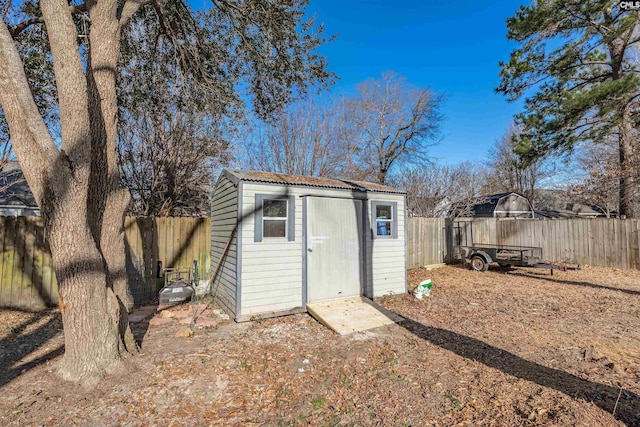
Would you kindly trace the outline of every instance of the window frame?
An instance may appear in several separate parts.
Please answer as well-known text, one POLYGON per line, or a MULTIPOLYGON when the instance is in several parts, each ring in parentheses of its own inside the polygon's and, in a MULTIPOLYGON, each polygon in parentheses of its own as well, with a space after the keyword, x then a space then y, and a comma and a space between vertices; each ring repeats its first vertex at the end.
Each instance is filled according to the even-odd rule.
POLYGON ((288 200, 279 198, 275 198, 264 197, 262 200, 262 204, 261 208, 262 212, 262 240, 268 239, 271 240, 287 240, 288 236, 288 223, 289 219, 288 216, 289 206, 288 200), (265 201, 280 201, 285 203, 285 217, 276 217, 266 216, 264 212, 264 207, 265 201), (285 221, 284 236, 265 236, 264 234, 266 221, 285 221))
POLYGON ((398 225, 397 202, 385 201, 381 200, 379 201, 372 201, 371 206, 372 230, 372 235, 373 239, 398 239, 398 225), (380 206, 389 206, 391 214, 391 219, 381 219, 380 222, 390 223, 390 235, 382 235, 378 234, 378 227, 377 208, 380 206))
POLYGON ((272 242, 295 241, 295 196, 291 195, 265 194, 261 194, 255 193, 255 200, 254 227, 254 242, 258 242, 267 241, 272 242), (264 237, 264 199, 269 200, 281 200, 286 202, 286 217, 267 217, 267 221, 272 220, 285 220, 285 237, 264 237))

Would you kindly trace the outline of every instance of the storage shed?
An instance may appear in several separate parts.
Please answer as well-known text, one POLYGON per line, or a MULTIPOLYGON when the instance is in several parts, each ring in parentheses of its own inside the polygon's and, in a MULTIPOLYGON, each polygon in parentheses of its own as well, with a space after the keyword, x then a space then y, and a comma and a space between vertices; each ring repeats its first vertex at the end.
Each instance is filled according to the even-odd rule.
POLYGON ((476 202, 472 204, 466 215, 459 216, 470 216, 478 218, 535 218, 535 212, 528 199, 520 194, 513 192, 502 193, 479 197, 476 202))
POLYGON ((306 311, 306 303, 357 296, 372 298, 407 292, 406 271, 405 193, 388 186, 373 183, 250 171, 223 170, 214 190, 211 212, 211 257, 215 298, 239 322, 255 317, 267 317, 306 311))

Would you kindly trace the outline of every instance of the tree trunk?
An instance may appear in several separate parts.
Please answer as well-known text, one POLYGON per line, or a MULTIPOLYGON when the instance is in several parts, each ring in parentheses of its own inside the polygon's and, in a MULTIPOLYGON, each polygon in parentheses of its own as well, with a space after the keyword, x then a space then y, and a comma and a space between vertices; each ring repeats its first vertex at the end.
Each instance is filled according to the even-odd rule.
POLYGON ((47 232, 59 288, 59 305, 62 315, 65 343, 65 352, 58 370, 63 379, 80 382, 86 386, 92 387, 106 374, 112 372, 122 364, 119 347, 120 340, 118 327, 120 310, 113 290, 107 286, 107 277, 105 273, 104 262, 95 244, 90 230, 81 223, 71 228, 64 225, 71 221, 76 222, 76 214, 58 212, 54 220, 45 222, 48 226, 47 232))
POLYGON ((87 386, 93 386, 107 373, 111 372, 122 364, 118 326, 120 311, 115 295, 108 285, 105 261, 96 243, 87 220, 87 194, 89 190, 89 166, 80 164, 74 166, 62 152, 46 175, 43 199, 41 203, 46 236, 50 246, 59 289, 59 306, 62 314, 65 342, 65 352, 59 371, 63 379, 80 382, 87 386))
POLYGON ((130 199, 128 191, 120 187, 120 173, 116 154, 117 112, 116 78, 118 57, 120 48, 121 24, 117 17, 117 2, 96 2, 90 1, 88 9, 92 24, 89 40, 90 47, 86 74, 92 139, 91 188, 96 189, 89 194, 89 221, 93 236, 106 264, 107 286, 114 292, 119 308, 118 328, 124 349, 131 352, 138 349, 129 326, 128 311, 135 305, 127 278, 124 225, 124 215, 130 199))
POLYGON ((128 191, 121 188, 116 149, 117 116, 116 72, 120 47, 121 25, 117 17, 116 2, 89 2, 89 15, 93 24, 90 34, 90 51, 87 69, 87 82, 91 120, 92 146, 92 168, 91 183, 95 191, 90 194, 90 220, 93 234, 106 261, 109 284, 113 289, 121 305, 128 310, 132 308, 134 302, 127 282, 124 234, 124 215, 130 199, 128 191))
MULTIPOLYGON (((110 195, 117 194, 108 183, 118 182, 118 176, 109 168, 102 182, 92 180, 96 166, 93 147, 102 146, 102 152, 106 152, 108 143, 105 130, 97 133, 93 122, 96 117, 110 114, 108 120, 113 126, 113 148, 115 152, 115 114, 117 110, 116 97, 92 98, 89 82, 92 68, 81 60, 77 44, 77 36, 68 3, 63 0, 49 0, 40 4, 49 35, 59 100, 62 148, 57 147, 35 105, 19 54, 5 24, 0 22, 0 102, 7 119, 14 149, 26 179, 41 209, 59 288, 59 302, 64 327, 65 353, 59 371, 63 378, 91 386, 122 364, 121 349, 126 347, 122 330, 128 330, 126 310, 121 310, 114 288, 113 274, 126 285, 125 263, 118 260, 124 258, 124 242, 120 240, 124 207, 118 209, 108 202, 110 195), (122 247, 121 253, 105 258, 105 250, 112 254, 122 247), (105 248, 101 247, 102 233, 110 235, 105 241, 105 248), (110 270, 108 263, 121 266, 110 270), (98 235, 94 224, 100 224, 98 235)), ((114 2, 100 2, 106 8, 111 3, 111 13, 115 13, 114 2)), ((108 46, 114 41, 105 37, 101 46, 108 46)), ((102 70, 104 74, 116 74, 114 68, 102 70)), ((118 198, 119 204, 126 205, 125 198, 118 198)), ((98 166, 108 166, 105 153, 105 161, 98 166)), ((100 26, 98 18, 91 26, 100 26)))
POLYGON ((622 122, 619 128, 619 147, 620 169, 620 176, 619 180, 620 184, 619 195, 619 213, 627 218, 636 218, 635 207, 635 198, 638 184, 635 179, 634 168, 634 150, 633 129, 629 109, 627 106, 621 113, 622 122))

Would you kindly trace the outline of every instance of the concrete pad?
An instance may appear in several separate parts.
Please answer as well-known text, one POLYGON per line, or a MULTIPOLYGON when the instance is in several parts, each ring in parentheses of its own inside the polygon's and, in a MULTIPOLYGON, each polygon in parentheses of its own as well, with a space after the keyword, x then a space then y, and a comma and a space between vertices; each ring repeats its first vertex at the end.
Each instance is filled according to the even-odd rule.
POLYGON ((346 335, 354 332, 358 332, 396 323, 405 319, 385 309, 367 298, 361 297, 352 297, 307 304, 307 309, 309 313, 321 323, 341 335, 346 335))

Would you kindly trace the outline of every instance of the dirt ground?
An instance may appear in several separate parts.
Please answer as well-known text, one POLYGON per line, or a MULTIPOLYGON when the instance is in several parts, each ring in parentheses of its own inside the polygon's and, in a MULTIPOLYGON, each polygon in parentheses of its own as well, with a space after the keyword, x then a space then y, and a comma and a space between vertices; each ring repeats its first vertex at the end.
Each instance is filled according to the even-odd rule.
POLYGON ((640 272, 587 267, 577 271, 556 271, 552 278, 547 270, 519 269, 479 273, 452 266, 427 271, 423 269, 409 271, 410 289, 425 277, 434 281, 431 297, 421 302, 409 295, 386 299, 381 304, 407 319, 400 324, 340 337, 305 314, 235 325, 209 309, 200 315, 191 337, 177 337, 188 325, 179 312, 134 324, 136 333, 142 340, 142 353, 127 359, 127 368, 90 391, 56 378, 55 365, 63 350, 61 325, 57 311, 35 314, 8 311, 0 312, 0 425, 178 426, 223 425, 270 426, 288 425, 435 426, 549 426, 640 426, 640 272))

